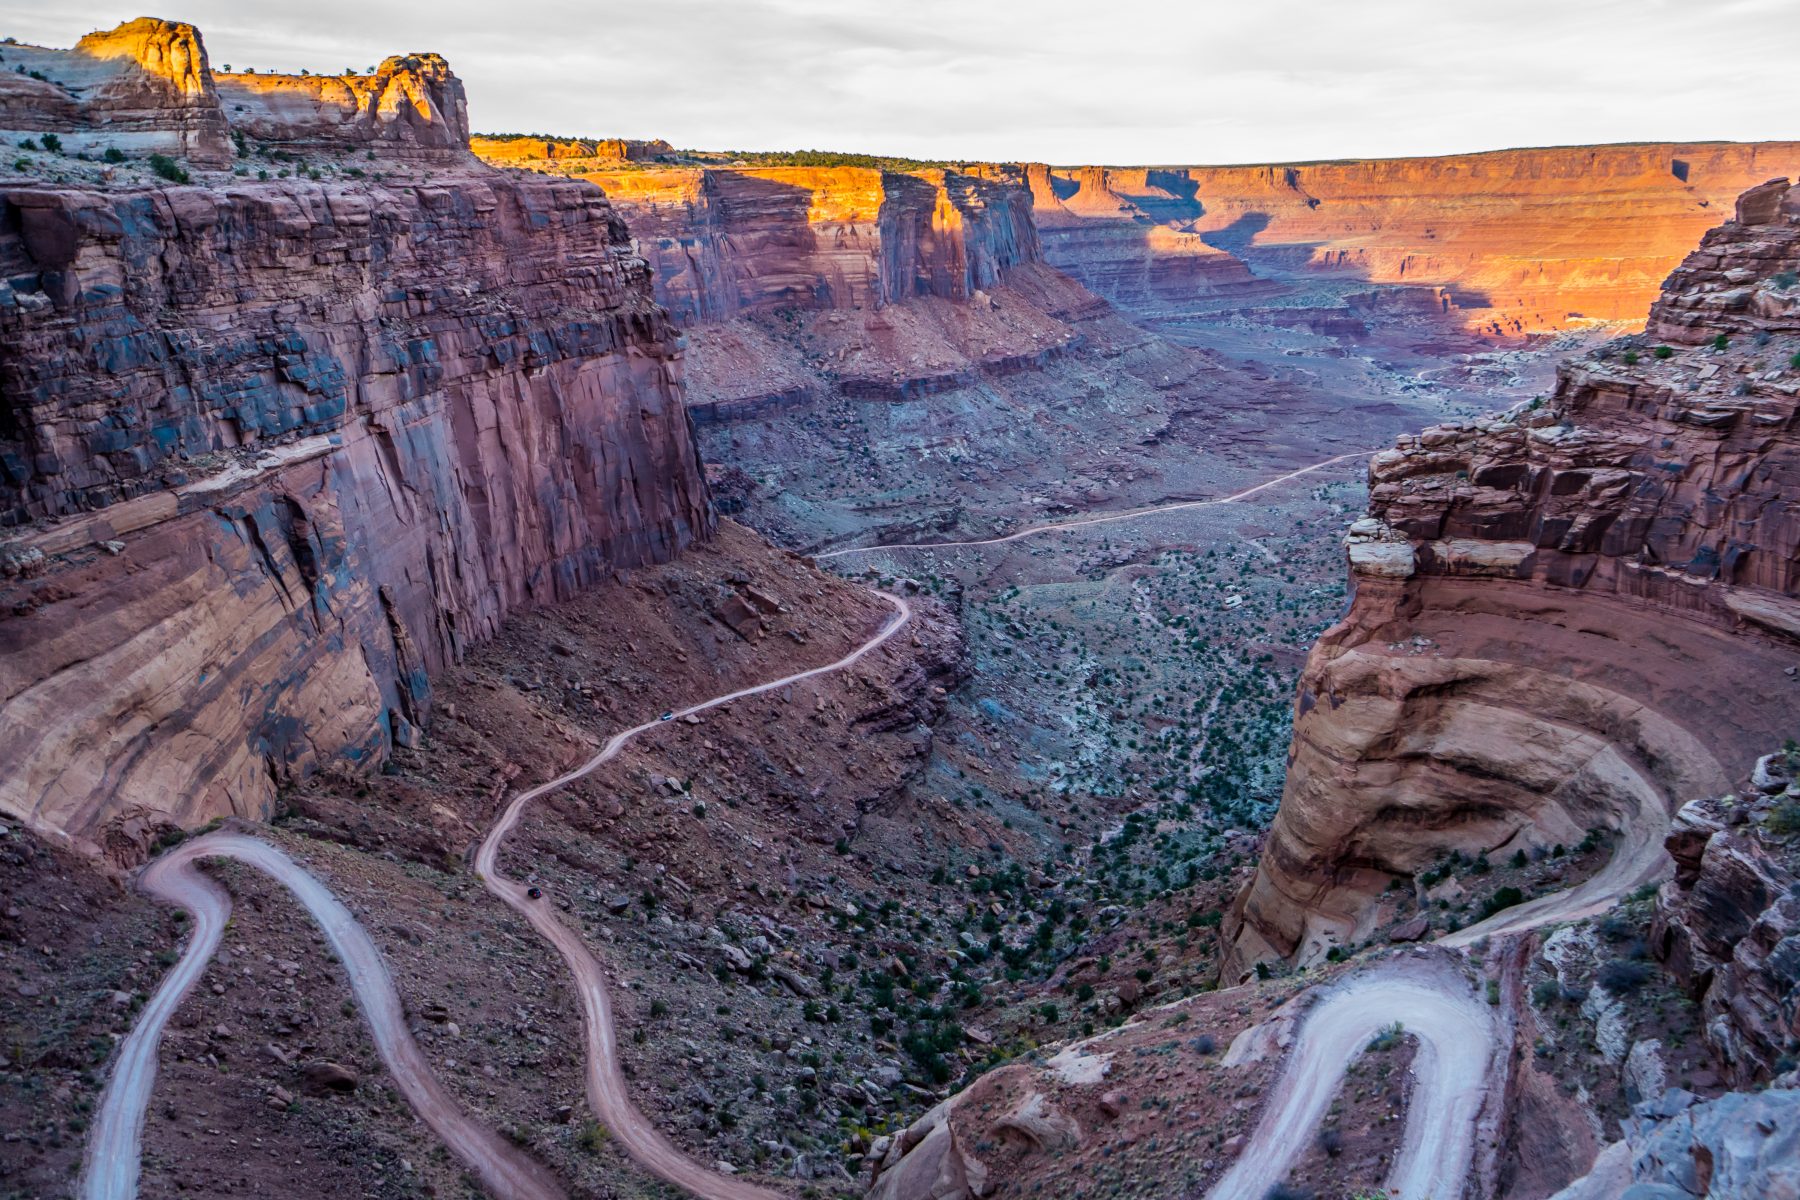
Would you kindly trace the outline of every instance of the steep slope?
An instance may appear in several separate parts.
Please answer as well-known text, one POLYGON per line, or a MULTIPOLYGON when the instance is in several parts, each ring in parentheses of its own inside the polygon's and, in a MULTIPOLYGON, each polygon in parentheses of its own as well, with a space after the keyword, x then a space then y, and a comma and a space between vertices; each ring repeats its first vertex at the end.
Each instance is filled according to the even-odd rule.
POLYGON ((1256 875, 1231 916, 1228 979, 1266 958, 1314 959, 1369 937, 1385 918, 1380 893, 1454 852, 1500 857, 1619 834, 1612 867, 1587 885, 1593 909, 1668 868, 1659 843, 1675 806, 1729 788, 1735 765, 1791 733, 1800 640, 1800 328, 1800 194, 1781 180, 1746 192, 1733 220, 1713 231, 1675 274, 1650 317, 1650 334, 1563 366, 1554 395, 1495 418, 1429 429, 1371 460, 1371 516, 1352 527, 1347 546, 1355 595, 1347 617, 1319 640, 1302 675, 1287 784, 1256 875))
POLYGON ((220 814, 266 815, 279 785, 338 755, 373 764, 413 734, 428 701, 428 675, 493 633, 509 610, 565 596, 625 565, 663 561, 711 529, 711 512, 682 401, 677 340, 619 221, 595 188, 492 172, 467 155, 460 86, 436 56, 388 60, 375 76, 326 81, 301 77, 211 76, 192 27, 133 22, 135 69, 147 78, 183 54, 199 82, 143 144, 174 146, 209 101, 221 132, 229 117, 322 183, 203 175, 201 187, 143 188, 128 163, 111 189, 10 179, 0 189, 0 550, 0 755, 8 764, 0 809, 43 832, 133 856, 163 822, 192 826, 220 814), (261 104, 220 102, 253 85, 261 104))
POLYGON ((1676 143, 1514 150, 1446 157, 1230 167, 1060 168, 1039 173, 1033 196, 1048 260, 1119 303, 1159 311, 1180 296, 1241 295, 1250 284, 1236 268, 1240 258, 1260 276, 1338 278, 1445 289, 1459 323, 1486 335, 1511 336, 1555 330, 1590 321, 1638 323, 1658 293, 1660 282, 1740 191, 1777 173, 1800 171, 1800 142, 1760 143, 1676 143), (1198 254, 1195 239, 1216 251, 1212 261, 1198 254))

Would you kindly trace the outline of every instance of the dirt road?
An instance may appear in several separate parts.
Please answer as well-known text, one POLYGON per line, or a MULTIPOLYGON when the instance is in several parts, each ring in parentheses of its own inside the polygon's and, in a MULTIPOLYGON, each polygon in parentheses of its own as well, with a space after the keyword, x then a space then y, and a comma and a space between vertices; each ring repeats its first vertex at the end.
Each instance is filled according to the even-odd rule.
POLYGON ((819 553, 813 556, 819 562, 850 555, 886 551, 970 548, 1008 543, 1032 536, 1137 519, 1171 512, 1229 504, 1241 501, 1269 488, 1338 463, 1370 456, 1372 450, 1336 456, 1287 473, 1224 497, 1206 500, 1184 501, 1095 517, 1043 524, 998 537, 977 540, 924 543, 900 543, 844 548, 819 553))
POLYGON ((194 866, 202 857, 228 857, 255 868, 286 887, 319 926, 342 965, 383 1062, 401 1093, 444 1144, 477 1175, 492 1195, 520 1200, 552 1200, 565 1194, 551 1173, 498 1134, 466 1115, 435 1078, 407 1027, 402 1005, 378 950, 353 915, 316 879, 275 846, 241 833, 217 832, 185 842, 148 864, 137 881, 144 891, 191 914, 189 946, 143 1010, 121 1048, 89 1135, 80 1194, 88 1200, 129 1200, 137 1195, 145 1112, 156 1074, 158 1051, 167 1023, 214 955, 231 912, 230 894, 194 866))
MULTIPOLYGON (((576 769, 513 797, 479 848, 474 866, 489 891, 522 915, 562 955, 573 976, 581 999, 587 1042, 587 1095, 594 1114, 638 1164, 662 1179, 706 1200, 775 1200, 783 1194, 722 1174, 692 1160, 671 1142, 632 1104, 618 1059, 615 1026, 603 967, 577 933, 558 918, 552 898, 530 899, 525 886, 501 874, 498 860, 501 846, 531 801, 584 777, 617 755, 630 740, 664 725, 659 718, 614 735, 595 756, 576 769)), ((851 653, 833 663, 723 695, 673 712, 675 719, 849 667, 886 642, 911 619, 911 607, 900 597, 877 592, 896 612, 877 634, 851 653)))
POLYGON ((1313 1134, 1351 1063, 1383 1029, 1397 1022, 1420 1042, 1413 1066, 1417 1081, 1409 1106, 1403 1145, 1386 1183, 1390 1193, 1409 1200, 1458 1200, 1473 1155, 1476 1118, 1486 1093, 1485 1083, 1496 1047, 1496 1024, 1491 1010, 1451 962, 1407 957, 1382 963, 1332 986, 1299 1023, 1287 1061, 1263 1119, 1229 1171, 1209 1193, 1209 1200, 1262 1200, 1311 1146, 1313 1134))

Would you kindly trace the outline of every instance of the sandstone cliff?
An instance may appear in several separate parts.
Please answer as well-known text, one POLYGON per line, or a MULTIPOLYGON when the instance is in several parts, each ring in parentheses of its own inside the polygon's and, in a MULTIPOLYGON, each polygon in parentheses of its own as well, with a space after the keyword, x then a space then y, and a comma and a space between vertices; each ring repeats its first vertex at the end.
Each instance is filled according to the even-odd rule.
POLYGON ((1347 548, 1355 591, 1349 614, 1315 646, 1301 679, 1287 785, 1256 876, 1232 914, 1229 978, 1265 957, 1313 958, 1367 937, 1381 921, 1380 893, 1454 850, 1497 855, 1579 841, 1591 827, 1620 831, 1611 874, 1591 886, 1596 905, 1667 868, 1660 843, 1671 812, 1692 798, 1727 791, 1738 765, 1792 732, 1800 647, 1800 524, 1793 507, 1800 471, 1800 196, 1781 183, 1757 189, 1675 274, 1651 318, 1651 332, 1681 344, 1656 348, 1654 337, 1629 340, 1563 366, 1554 395, 1501 417, 1427 430, 1371 461, 1371 516, 1352 528, 1347 548))
POLYGON ((0 133, 10 146, 28 135, 56 132, 72 152, 99 152, 110 146, 125 152, 161 152, 185 157, 200 166, 224 167, 232 156, 225 117, 199 32, 191 25, 141 17, 109 31, 91 33, 68 51, 13 44, 3 47, 6 69, 0 72, 0 133))
MULTIPOLYGON (((666 560, 713 521, 682 400, 677 339, 620 222, 597 189, 558 180, 507 177, 470 162, 425 184, 275 182, 108 192, 21 186, 0 192, 0 605, 0 809, 42 831, 130 856, 162 822, 192 825, 224 813, 266 815, 278 786, 336 755, 372 763, 411 734, 427 703, 427 675, 492 633, 509 610, 566 595, 623 565, 666 560)), ((408 60, 388 60, 386 85, 357 98, 344 148, 377 140, 460 155, 460 86, 432 55, 415 62, 432 86, 415 95, 408 60)), ((294 140, 327 138, 329 98, 302 106, 294 140)))
POLYGON ((589 174, 619 208, 654 268, 658 297, 682 323, 699 323, 785 308, 875 307, 919 296, 964 300, 977 290, 992 287, 1008 268, 1040 257, 1027 192, 1009 182, 942 170, 902 173, 860 168, 670 168, 589 174))
POLYGON ((1386 283, 1448 288, 1469 329, 1508 336, 1558 329, 1585 321, 1640 322, 1665 277, 1741 191, 1775 174, 1800 171, 1800 142, 1754 144, 1656 144, 1516 150, 1448 157, 1234 167, 1084 168, 1035 171, 1032 191, 1049 261, 1123 304, 1161 306, 1180 296, 1184 276, 1213 292, 1247 286, 1233 255, 1263 273, 1320 273, 1386 283), (1209 261, 1194 247, 1194 238, 1215 252, 1209 261))
POLYGON ((469 131, 463 87, 441 55, 417 54, 387 58, 372 73, 325 76, 244 73, 215 75, 219 97, 228 112, 233 133, 249 142, 291 153, 362 151, 392 157, 445 161, 466 161, 469 153, 469 131))

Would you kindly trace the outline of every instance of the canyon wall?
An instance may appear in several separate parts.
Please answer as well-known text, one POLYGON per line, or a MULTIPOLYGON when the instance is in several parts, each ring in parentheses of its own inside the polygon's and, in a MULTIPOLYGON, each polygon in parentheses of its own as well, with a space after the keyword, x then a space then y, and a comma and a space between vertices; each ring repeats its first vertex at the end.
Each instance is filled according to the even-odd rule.
POLYGON ((697 422, 745 421, 833 394, 896 401, 942 393, 1047 365, 1085 341, 1072 321, 1111 314, 1102 300, 1044 263, 1024 174, 1011 167, 895 170, 864 166, 794 167, 718 162, 727 156, 676 151, 687 163, 626 166, 605 160, 610 143, 534 138, 477 138, 476 149, 489 162, 573 177, 603 188, 652 267, 657 297, 688 332, 688 400, 697 422))
POLYGON ((1381 923, 1381 892, 1454 851, 1498 855, 1580 841, 1591 827, 1618 831, 1612 875, 1592 886, 1598 901, 1667 870, 1661 842, 1671 814, 1690 799, 1727 792, 1744 764, 1794 732, 1800 636, 1800 193, 1781 181, 1754 189, 1673 275, 1650 317, 1650 332, 1565 364, 1553 395, 1500 417, 1429 429, 1372 459, 1370 516, 1352 526, 1347 545, 1355 596, 1347 616, 1317 643, 1301 677, 1288 779, 1258 872, 1230 916, 1228 978, 1269 957, 1309 961, 1365 938, 1381 923))
POLYGON ((1776 175, 1800 172, 1800 142, 1774 143, 1672 143, 1518 150, 1444 157, 1231 167, 1033 169, 1033 197, 1048 260, 1119 303, 1157 308, 1179 301, 1190 277, 1203 297, 1248 285, 1231 263, 1240 258, 1259 274, 1323 274, 1387 284, 1429 285, 1449 290, 1464 326, 1487 335, 1510 336, 1559 329, 1586 321, 1641 323, 1663 279, 1743 189, 1776 175), (1210 260, 1196 248, 1194 239, 1216 252, 1210 260))
POLYGON ((857 167, 668 168, 589 173, 625 218, 654 271, 657 296, 683 324, 704 323, 784 308, 815 309, 877 307, 924 295, 960 301, 995 284, 1008 268, 1040 258, 1028 193, 1010 181, 942 170, 904 173, 857 167))
MULTIPOLYGON (((162 824, 194 825, 225 813, 267 816, 280 785, 335 756, 376 763, 393 741, 410 739, 428 701, 428 674, 493 632, 511 609, 565 596, 623 566, 665 560, 711 529, 712 515, 683 403, 678 340, 618 217, 594 187, 490 171, 442 140, 461 128, 460 85, 428 55, 421 79, 371 94, 343 147, 361 157, 374 138, 397 170, 388 182, 245 181, 222 175, 192 188, 0 186, 0 603, 0 810, 42 832, 129 859, 162 824), (399 169, 422 150, 442 157, 431 179, 399 169), (386 136, 381 112, 395 94, 406 133, 386 136)), ((294 141, 326 137, 307 99, 294 141)))

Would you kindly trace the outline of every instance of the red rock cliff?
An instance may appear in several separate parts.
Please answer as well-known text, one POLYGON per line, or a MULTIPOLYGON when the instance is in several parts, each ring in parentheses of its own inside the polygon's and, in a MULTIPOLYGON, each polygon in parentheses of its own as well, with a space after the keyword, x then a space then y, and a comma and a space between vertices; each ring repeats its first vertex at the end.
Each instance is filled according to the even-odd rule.
POLYGON ((1475 330, 1507 336, 1561 328, 1583 320, 1641 322, 1665 277, 1704 231, 1728 213, 1738 192, 1773 175, 1800 171, 1800 142, 1652 144, 1501 151, 1448 157, 1235 167, 1083 168, 1043 171, 1032 191, 1049 261, 1123 303, 1166 302, 1180 294, 1175 280, 1200 270, 1192 244, 1169 234, 1187 234, 1226 254, 1201 275, 1208 295, 1244 282, 1230 274, 1230 254, 1277 269, 1339 273, 1376 282, 1443 286, 1451 291, 1463 319, 1475 330))
POLYGON ((585 175, 608 193, 654 267, 656 295, 684 325, 785 308, 875 307, 925 295, 960 300, 997 283, 1004 270, 1040 259, 1028 192, 1012 180, 940 170, 905 173, 855 167, 695 168, 666 167, 585 175))
POLYGON ((391 740, 408 738, 427 701, 427 674, 491 633, 512 608, 561 597, 625 565, 664 560, 710 530, 712 518, 683 400, 676 337, 620 222, 598 190, 562 180, 508 177, 472 163, 425 182, 389 185, 286 182, 103 192, 28 186, 0 192, 0 523, 0 809, 40 830, 129 856, 157 823, 197 824, 222 813, 266 815, 279 784, 332 755, 377 761, 391 740))
POLYGON ((1287 785, 1257 874, 1232 917, 1233 973, 1264 957, 1317 958, 1331 946, 1362 940, 1379 922, 1379 896, 1391 881, 1428 867, 1449 850, 1495 854, 1577 841, 1590 826, 1620 830, 1621 888, 1662 871, 1661 832, 1682 802, 1727 791, 1739 765, 1793 732, 1800 633, 1800 193, 1782 182, 1758 189, 1673 275, 1650 320, 1652 334, 1564 365, 1553 396, 1500 418, 1429 429, 1371 462, 1371 516, 1352 528, 1348 548, 1355 593, 1349 615, 1318 642, 1302 675, 1287 785))

